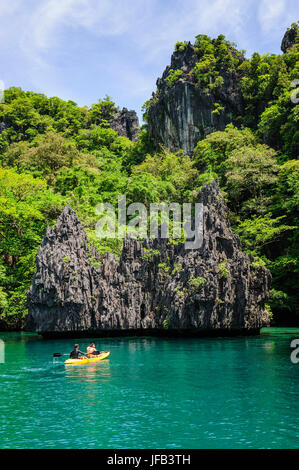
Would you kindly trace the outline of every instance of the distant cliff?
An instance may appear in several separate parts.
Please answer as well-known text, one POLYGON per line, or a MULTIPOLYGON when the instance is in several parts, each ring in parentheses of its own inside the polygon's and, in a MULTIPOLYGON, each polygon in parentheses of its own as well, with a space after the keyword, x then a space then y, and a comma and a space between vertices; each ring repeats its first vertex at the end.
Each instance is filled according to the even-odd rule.
POLYGON ((297 43, 298 43, 298 26, 294 22, 291 27, 287 29, 284 35, 282 40, 281 47, 282 52, 286 53, 289 49, 297 43))
MULTIPOLYGON (((157 79, 157 90, 149 102, 147 115, 149 132, 154 142, 161 143, 171 150, 175 151, 182 148, 187 154, 191 155, 197 142, 211 132, 218 130, 224 130, 225 126, 232 121, 234 116, 244 113, 243 100, 240 90, 240 77, 237 71, 227 62, 232 61, 240 65, 244 59, 241 53, 230 46, 226 46, 228 61, 224 60, 215 65, 213 56, 202 51, 190 43, 183 45, 173 52, 170 66, 167 66, 161 78, 157 79)), ((218 52, 217 58, 221 58, 218 52)))
POLYGON ((36 257, 36 272, 28 297, 27 329, 37 331, 45 335, 68 334, 75 335, 79 333, 101 334, 117 332, 190 331, 194 333, 231 332, 252 332, 269 323, 269 316, 265 307, 268 295, 271 276, 268 270, 252 263, 253 259, 241 251, 239 237, 233 234, 229 225, 227 209, 216 182, 208 186, 204 185, 198 200, 204 203, 204 240, 202 248, 197 250, 186 250, 183 243, 176 244, 160 239, 139 241, 125 238, 119 263, 113 254, 107 253, 98 268, 92 265, 90 258, 97 259, 96 252, 90 253, 86 234, 75 212, 68 205, 60 216, 54 229, 48 228, 36 257))
POLYGON ((136 141, 137 139, 139 128, 139 120, 137 114, 134 110, 128 110, 127 108, 123 108, 122 110, 116 111, 113 119, 110 126, 121 136, 129 137, 128 138, 133 141, 136 141))

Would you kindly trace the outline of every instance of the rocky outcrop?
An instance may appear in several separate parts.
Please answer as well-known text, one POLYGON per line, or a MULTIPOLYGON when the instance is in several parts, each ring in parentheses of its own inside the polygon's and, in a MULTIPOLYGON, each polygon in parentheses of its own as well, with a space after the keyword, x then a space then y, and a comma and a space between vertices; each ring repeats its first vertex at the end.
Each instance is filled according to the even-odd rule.
POLYGON ((137 140, 138 132, 140 128, 139 126, 139 122, 137 114, 134 110, 128 110, 127 108, 123 108, 122 110, 116 111, 113 119, 110 126, 113 129, 121 136, 128 137, 130 140, 135 141, 137 140))
POLYGON ((194 67, 200 60, 195 47, 189 43, 184 49, 173 52, 170 66, 167 66, 161 78, 157 79, 157 91, 153 95, 147 114, 149 133, 153 141, 164 145, 172 151, 183 149, 187 154, 192 155, 196 142, 215 130, 224 130, 226 125, 231 122, 234 116, 243 114, 243 99, 241 94, 237 72, 233 70, 221 69, 220 74, 223 80, 223 84, 212 91, 207 92, 205 87, 199 86, 194 74, 194 67), (171 70, 183 72, 171 87, 166 79, 171 70))
POLYGON ((298 43, 298 25, 294 24, 289 28, 288 28, 284 35, 282 40, 281 47, 282 52, 286 53, 297 41, 298 43))
POLYGON ((183 243, 175 244, 163 239, 143 240, 125 239, 120 260, 110 253, 106 254, 98 268, 93 266, 91 260, 97 259, 97 254, 90 251, 85 232, 75 212, 68 205, 59 218, 54 229, 48 228, 36 258, 36 270, 31 289, 28 294, 28 306, 27 329, 37 331, 45 335, 86 333, 100 335, 109 332, 126 332, 130 331, 153 332, 189 331, 196 333, 227 332, 252 332, 269 323, 269 316, 265 308, 271 277, 267 269, 252 264, 253 259, 242 252, 239 239, 230 229, 226 206, 215 181, 209 186, 204 185, 198 200, 204 204, 204 229, 203 244, 200 249, 188 250, 183 243))
POLYGON ((37 270, 29 296, 29 317, 26 323, 30 329, 32 320, 35 324, 37 319, 42 320, 41 331, 51 330, 56 331, 65 330, 88 329, 95 325, 93 320, 95 314, 94 299, 97 294, 97 273, 90 261, 89 256, 97 257, 97 253, 91 253, 89 247, 86 233, 75 213, 68 204, 58 219, 54 229, 48 227, 36 257, 37 270))

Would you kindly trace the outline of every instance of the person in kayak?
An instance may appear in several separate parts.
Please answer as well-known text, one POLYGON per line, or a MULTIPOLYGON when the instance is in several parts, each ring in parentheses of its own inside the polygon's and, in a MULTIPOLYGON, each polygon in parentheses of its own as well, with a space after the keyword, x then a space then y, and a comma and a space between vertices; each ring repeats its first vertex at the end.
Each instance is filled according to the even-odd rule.
POLYGON ((101 354, 99 352, 99 350, 98 352, 95 346, 95 343, 91 343, 87 348, 87 353, 88 357, 91 357, 97 355, 101 354))
POLYGON ((79 345, 77 344, 74 345, 74 350, 71 351, 70 356, 71 359, 78 359, 80 354, 83 355, 87 356, 87 354, 83 352, 82 353, 79 349, 79 345))

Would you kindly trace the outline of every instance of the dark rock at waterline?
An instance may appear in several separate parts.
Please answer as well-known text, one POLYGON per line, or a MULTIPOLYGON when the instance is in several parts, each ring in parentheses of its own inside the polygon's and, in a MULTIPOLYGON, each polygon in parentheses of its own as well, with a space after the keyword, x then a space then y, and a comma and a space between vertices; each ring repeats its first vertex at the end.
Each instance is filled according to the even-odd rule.
POLYGON ((8 315, 10 316, 1 317, 0 320, 0 331, 4 332, 19 331, 23 329, 24 325, 24 320, 22 317, 21 319, 19 315, 8 315))
MULTIPOLYGON (((219 130, 224 130, 227 124, 233 121, 233 117, 244 114, 244 104, 240 87, 240 77, 236 70, 230 70, 224 67, 219 73, 223 80, 222 85, 208 92, 206 86, 199 86, 194 74, 194 67, 200 60, 195 47, 189 43, 183 50, 174 51, 171 58, 171 65, 167 66, 161 78, 157 79, 157 91, 153 96, 148 111, 148 129, 153 142, 164 145, 171 151, 182 149, 188 154, 192 155, 196 143, 210 133, 219 130), (170 88, 165 80, 171 70, 182 71, 182 75, 174 83, 170 88)), ((231 52, 234 56, 238 52, 231 47, 231 52)), ((245 58, 241 55, 239 60, 240 64, 245 58)))
POLYGON ((106 253, 99 267, 93 267, 91 260, 97 260, 97 252, 91 252, 85 231, 69 204, 60 216, 54 229, 48 228, 36 257, 36 272, 28 297, 28 314, 25 325, 28 330, 37 331, 45 335, 82 332, 102 332, 106 334, 110 331, 191 331, 195 332, 214 331, 243 331, 252 332, 269 323, 269 316, 264 306, 268 298, 271 275, 266 268, 252 266, 252 259, 241 251, 239 237, 231 232, 227 209, 216 182, 208 186, 204 185, 198 200, 204 204, 204 231, 203 244, 200 249, 186 249, 183 243, 174 244, 164 239, 138 241, 131 239, 124 240, 122 253, 119 262, 114 254, 106 253))

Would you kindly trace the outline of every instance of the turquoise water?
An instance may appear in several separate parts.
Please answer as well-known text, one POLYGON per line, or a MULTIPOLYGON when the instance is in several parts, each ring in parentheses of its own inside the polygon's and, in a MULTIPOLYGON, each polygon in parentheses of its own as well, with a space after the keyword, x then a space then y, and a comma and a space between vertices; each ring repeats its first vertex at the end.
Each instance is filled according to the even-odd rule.
MULTIPOLYGON (((43 340, 33 335, 17 333, 0 334, 5 343, 5 363, 0 365, 0 448, 117 448, 182 448, 299 448, 299 365, 290 362, 290 335, 243 338, 183 339, 135 338, 105 338, 97 341, 98 349, 111 351, 110 358, 99 363, 76 367, 64 367, 64 356, 53 363, 53 352, 70 352, 75 340, 43 340)), ((88 340, 79 340, 81 350, 87 346, 88 340)))

